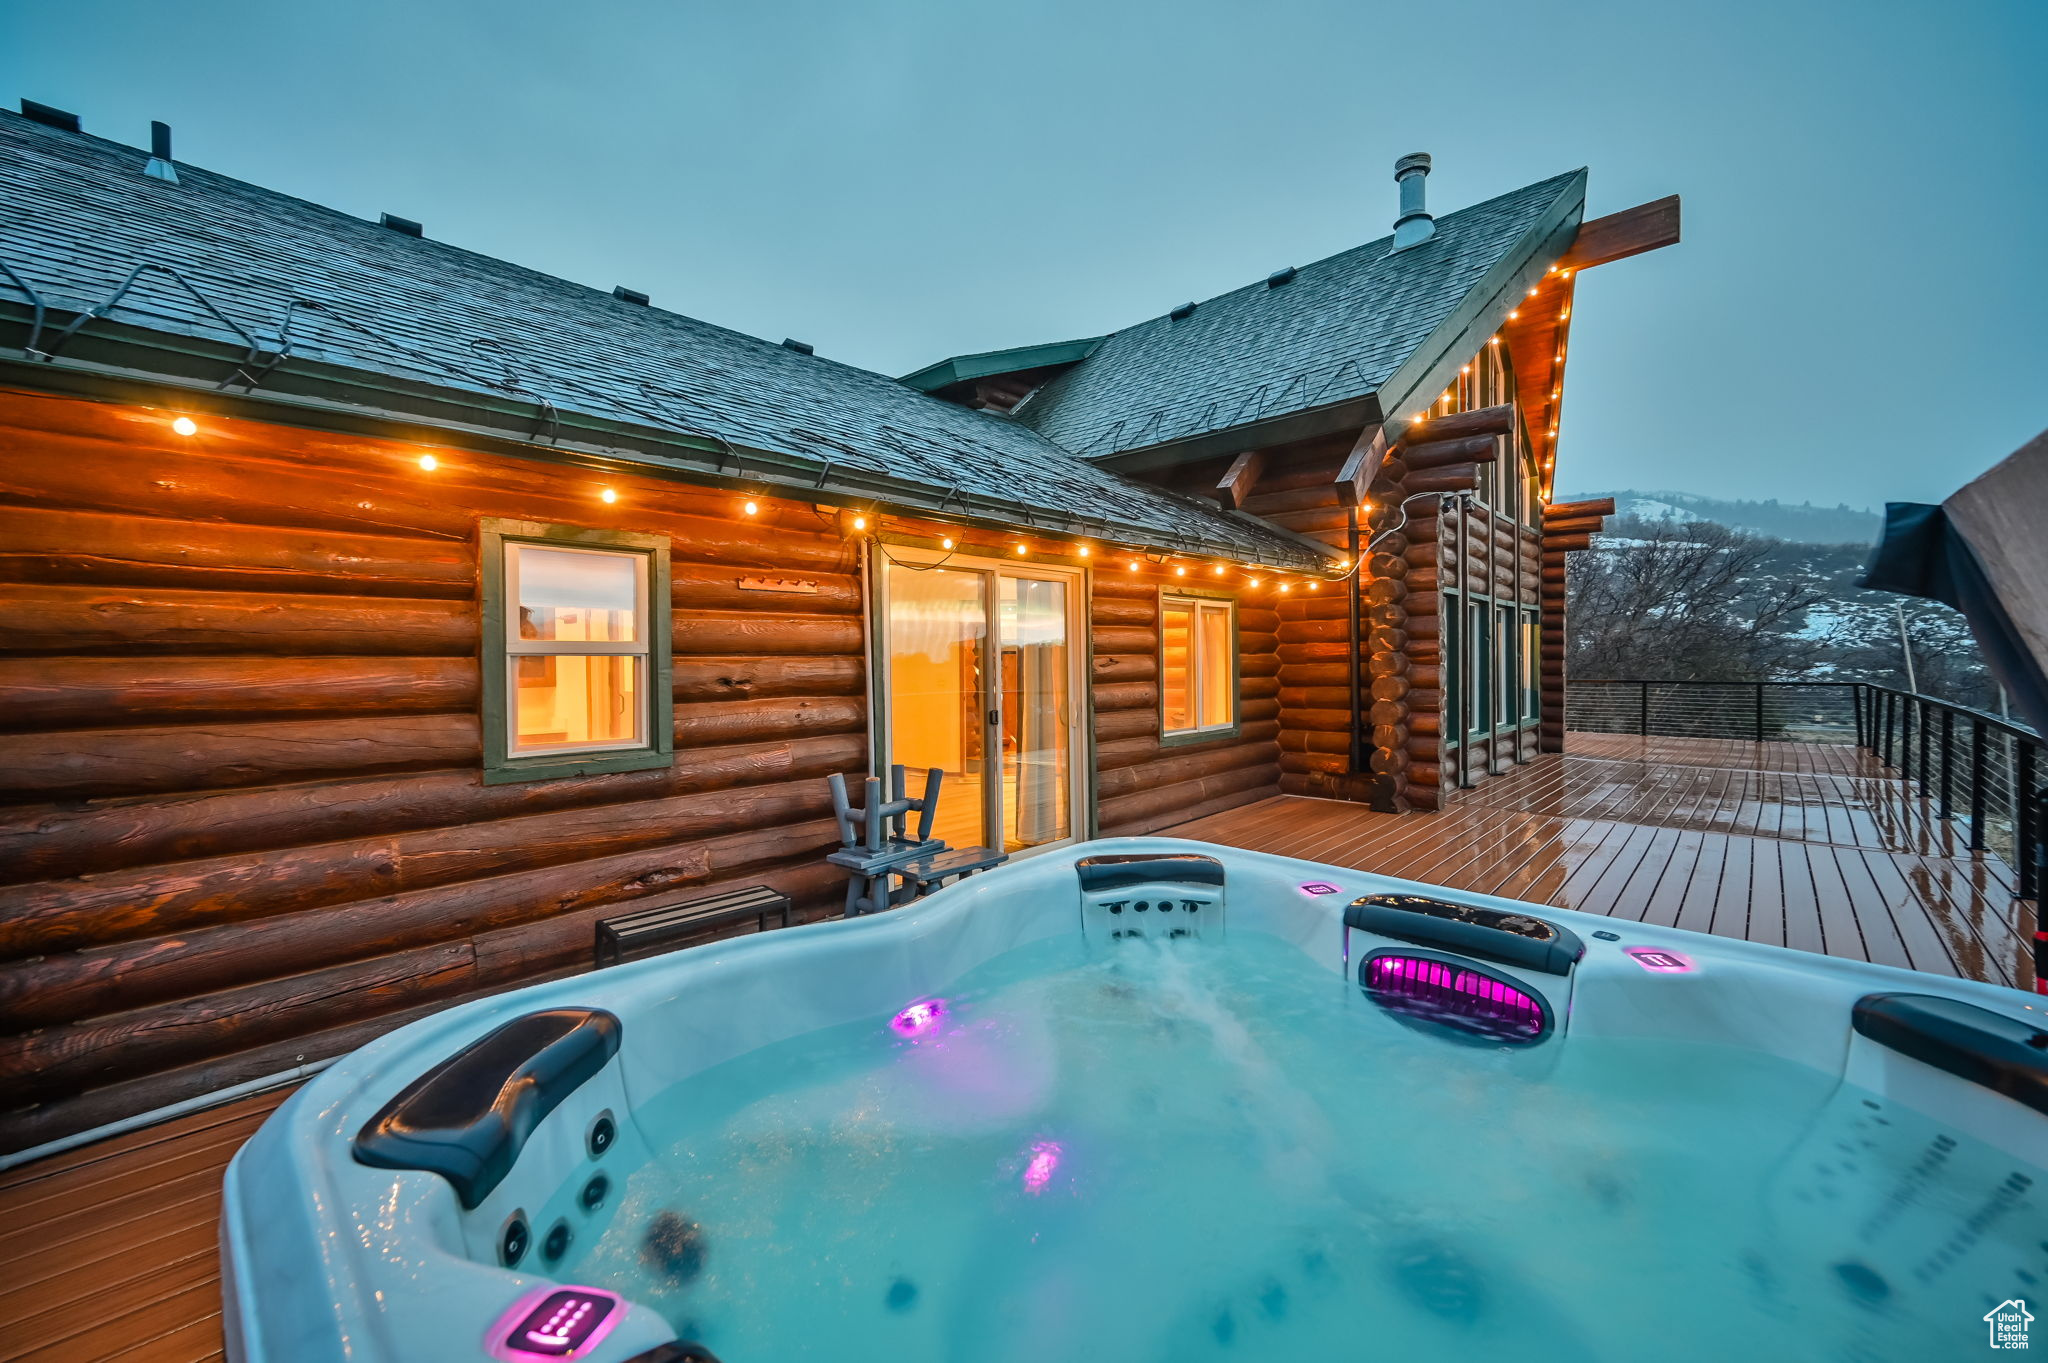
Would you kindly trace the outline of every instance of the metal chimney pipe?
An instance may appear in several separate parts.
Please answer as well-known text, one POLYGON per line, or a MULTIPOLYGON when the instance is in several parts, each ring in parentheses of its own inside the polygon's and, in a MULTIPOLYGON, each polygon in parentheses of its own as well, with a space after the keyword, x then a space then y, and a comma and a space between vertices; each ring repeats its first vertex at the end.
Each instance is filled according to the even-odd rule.
POLYGON ((1395 179, 1399 187, 1399 215, 1396 220, 1392 251, 1397 252, 1425 241, 1435 234, 1434 219, 1425 208, 1425 182, 1433 164, 1427 153, 1413 153, 1400 158, 1395 164, 1395 179))
POLYGON ((179 183, 179 178, 172 163, 171 130, 168 124, 158 121, 151 121, 151 158, 145 168, 145 175, 174 184, 179 183))

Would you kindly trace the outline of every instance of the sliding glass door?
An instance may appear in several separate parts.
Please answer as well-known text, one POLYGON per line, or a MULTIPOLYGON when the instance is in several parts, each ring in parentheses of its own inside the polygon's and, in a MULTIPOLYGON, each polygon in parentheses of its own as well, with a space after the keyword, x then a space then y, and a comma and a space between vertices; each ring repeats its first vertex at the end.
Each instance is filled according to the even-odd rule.
POLYGON ((1075 838, 1078 813, 1084 808, 1079 664, 1081 581, 1079 572, 967 560, 890 546, 877 552, 879 689, 884 763, 908 766, 913 793, 922 793, 924 770, 936 767, 946 773, 933 833, 953 846, 997 846, 1014 853, 1075 838))

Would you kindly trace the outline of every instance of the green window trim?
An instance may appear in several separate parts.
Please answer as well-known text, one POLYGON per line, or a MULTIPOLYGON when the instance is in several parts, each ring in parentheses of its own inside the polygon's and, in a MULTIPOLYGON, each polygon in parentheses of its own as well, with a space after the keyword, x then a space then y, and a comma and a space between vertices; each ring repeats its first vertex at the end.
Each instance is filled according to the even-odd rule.
MULTIPOLYGON (((1240 622, 1237 595, 1228 591, 1197 586, 1161 586, 1156 603, 1158 679, 1157 689, 1157 715, 1161 746, 1166 747, 1219 742, 1239 738, 1242 730, 1240 622), (1228 685, 1230 720, 1228 724, 1200 728, 1169 730, 1166 726, 1166 671, 1164 613, 1167 603, 1176 601, 1191 603, 1222 603, 1229 609, 1230 673, 1228 685)), ((1196 685, 1196 670, 1192 661, 1194 644, 1191 630, 1190 651, 1190 687, 1196 685)))
POLYGON ((481 608, 481 717, 484 784, 491 785, 672 766, 674 758, 674 708, 671 661, 673 617, 670 589, 669 541, 662 536, 497 518, 484 518, 479 525, 481 608), (647 594, 648 636, 645 730, 649 742, 631 749, 515 756, 510 752, 508 722, 511 705, 506 627, 506 544, 529 543, 640 552, 648 559, 647 594))

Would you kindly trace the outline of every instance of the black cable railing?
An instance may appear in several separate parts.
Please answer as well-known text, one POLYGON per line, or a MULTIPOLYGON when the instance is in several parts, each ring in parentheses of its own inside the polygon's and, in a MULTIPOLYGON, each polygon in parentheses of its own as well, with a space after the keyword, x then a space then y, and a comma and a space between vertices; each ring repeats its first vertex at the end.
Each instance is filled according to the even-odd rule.
MULTIPOLYGON (((1938 818, 1966 825, 1969 850, 1997 856, 2013 869, 2019 899, 2038 901, 2048 861, 2048 745, 2035 731, 2011 719, 1930 697, 1866 682, 1674 682, 1572 679, 1567 689, 1567 730, 1669 737, 1854 745, 1876 754, 1888 774, 1909 781, 1938 818)), ((2048 930, 2035 931, 2032 949, 2037 990, 2048 971, 2048 930)))

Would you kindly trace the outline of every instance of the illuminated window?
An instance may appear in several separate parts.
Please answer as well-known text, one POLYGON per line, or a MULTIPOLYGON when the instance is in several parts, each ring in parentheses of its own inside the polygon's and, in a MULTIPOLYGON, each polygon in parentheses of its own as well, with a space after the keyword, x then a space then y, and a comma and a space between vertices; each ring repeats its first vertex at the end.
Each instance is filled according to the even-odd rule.
POLYGON ((667 542, 657 537, 493 520, 484 525, 486 781, 504 781, 668 765, 672 751, 672 707, 669 690, 667 542))
POLYGON ((1168 736, 1223 734, 1236 725, 1236 633, 1233 603, 1229 600, 1170 595, 1160 598, 1160 660, 1162 733, 1168 736))

